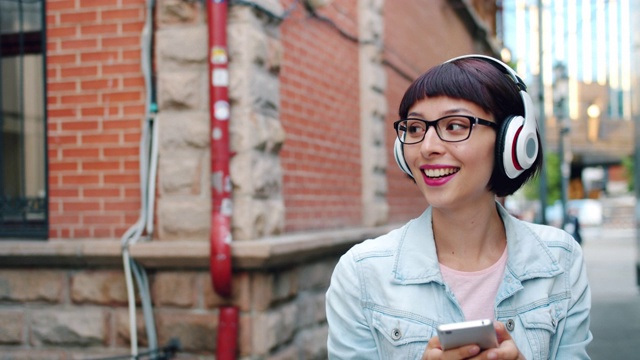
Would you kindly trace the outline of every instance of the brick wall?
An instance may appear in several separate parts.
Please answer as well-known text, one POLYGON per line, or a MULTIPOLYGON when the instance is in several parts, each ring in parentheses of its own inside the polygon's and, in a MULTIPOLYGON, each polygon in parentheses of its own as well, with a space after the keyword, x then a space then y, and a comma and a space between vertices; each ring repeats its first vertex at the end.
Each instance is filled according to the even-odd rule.
MULTIPOLYGON (((360 141, 358 57, 358 44, 344 37, 330 24, 310 16, 298 5, 281 27, 284 52, 281 73, 281 120, 287 136, 281 155, 284 176, 283 189, 286 211, 286 231, 298 231, 357 226, 361 224, 362 213, 360 164, 361 160, 360 141)), ((350 34, 357 36, 357 1, 341 1, 334 7, 330 6, 317 11, 322 15, 335 20, 335 25, 350 34)), ((285 7, 290 6, 293 1, 287 1, 285 7)))
POLYGON ((142 122, 145 112, 144 83, 141 73, 140 58, 140 35, 145 16, 144 0, 121 2, 113 1, 46 1, 47 51, 48 131, 50 222, 50 238, 84 238, 119 237, 137 218, 139 207, 138 146, 142 122))

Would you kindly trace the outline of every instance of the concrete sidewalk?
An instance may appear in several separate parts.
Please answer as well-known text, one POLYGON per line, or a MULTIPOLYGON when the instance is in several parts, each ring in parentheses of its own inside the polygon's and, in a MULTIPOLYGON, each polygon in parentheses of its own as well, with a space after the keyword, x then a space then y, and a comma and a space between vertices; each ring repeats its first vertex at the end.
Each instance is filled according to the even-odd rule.
POLYGON ((636 284, 636 259, 638 254, 634 229, 614 229, 592 228, 583 232, 583 247, 587 269, 592 291, 591 329, 594 339, 589 348, 589 353, 592 359, 640 359, 640 293, 636 284))

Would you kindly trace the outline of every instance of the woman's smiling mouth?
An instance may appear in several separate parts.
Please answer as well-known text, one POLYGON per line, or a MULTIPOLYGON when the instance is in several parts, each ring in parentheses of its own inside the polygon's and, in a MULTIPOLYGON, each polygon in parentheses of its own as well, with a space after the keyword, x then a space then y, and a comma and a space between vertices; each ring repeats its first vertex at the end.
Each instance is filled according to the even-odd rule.
POLYGON ((431 178, 440 178, 444 177, 449 176, 458 172, 461 169, 452 167, 450 168, 429 168, 425 169, 423 168, 422 170, 426 177, 431 178))

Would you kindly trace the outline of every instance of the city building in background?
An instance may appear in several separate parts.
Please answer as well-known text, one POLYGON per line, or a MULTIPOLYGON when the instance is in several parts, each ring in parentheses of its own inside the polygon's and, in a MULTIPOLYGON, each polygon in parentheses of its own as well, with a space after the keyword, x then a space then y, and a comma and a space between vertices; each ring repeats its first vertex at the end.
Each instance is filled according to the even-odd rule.
POLYGON ((546 146, 549 151, 559 153, 570 178, 569 198, 598 197, 602 191, 616 192, 625 190, 627 181, 622 170, 622 161, 633 155, 633 111, 638 94, 634 92, 637 75, 633 60, 633 34, 638 32, 637 22, 632 22, 633 11, 638 7, 634 0, 507 0, 499 2, 499 20, 498 35, 511 62, 518 72, 529 80, 531 91, 540 95, 544 102, 541 107, 546 146))

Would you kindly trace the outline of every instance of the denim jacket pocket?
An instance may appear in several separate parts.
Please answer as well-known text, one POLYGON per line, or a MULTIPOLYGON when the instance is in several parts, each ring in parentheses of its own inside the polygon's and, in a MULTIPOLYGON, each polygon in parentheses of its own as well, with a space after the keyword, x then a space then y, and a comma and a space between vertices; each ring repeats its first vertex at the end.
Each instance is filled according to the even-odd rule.
POLYGON ((550 349, 551 341, 556 332, 558 324, 564 316, 562 310, 556 305, 552 304, 541 308, 537 308, 527 312, 521 313, 519 316, 522 322, 532 353, 534 359, 548 359, 550 349))
POLYGON ((380 353, 381 359, 420 359, 426 348, 428 342, 431 337, 435 335, 435 327, 415 320, 379 312, 373 312, 372 317, 376 340, 380 353))

